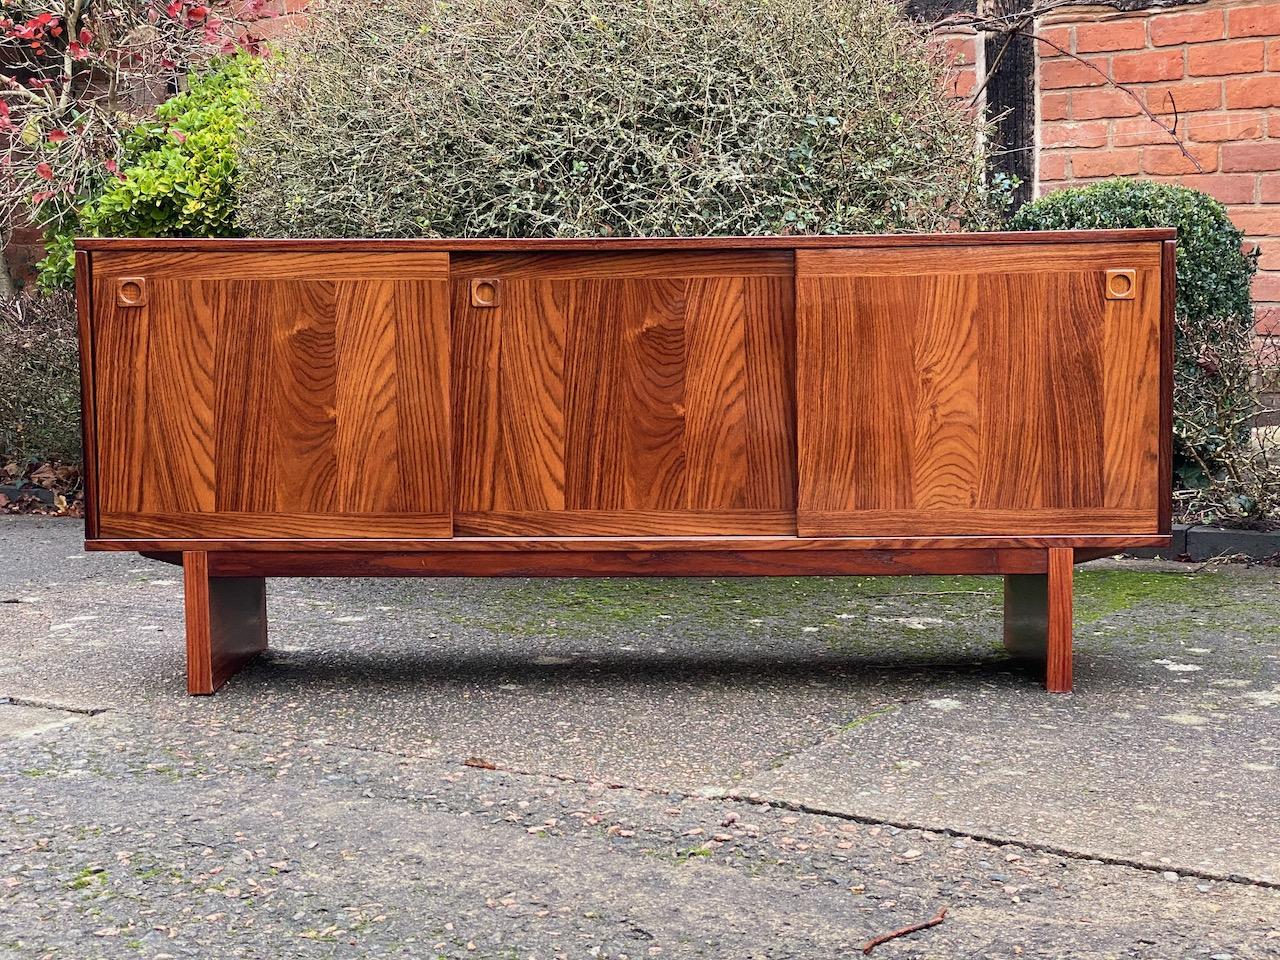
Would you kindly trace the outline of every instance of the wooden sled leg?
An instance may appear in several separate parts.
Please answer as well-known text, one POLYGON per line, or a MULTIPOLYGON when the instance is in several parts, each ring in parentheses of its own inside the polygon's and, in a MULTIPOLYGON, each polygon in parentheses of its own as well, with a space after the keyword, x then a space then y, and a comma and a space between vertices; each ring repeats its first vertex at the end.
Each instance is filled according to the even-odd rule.
POLYGON ((186 630, 188 693, 211 695, 252 658, 267 649, 267 625, 265 601, 265 579, 261 577, 210 577, 207 552, 183 552, 186 630))
POLYGON ((1067 693, 1072 691, 1072 596, 1073 550, 1069 548, 1050 548, 1048 552, 1048 573, 1005 575, 1004 608, 1004 643, 1007 650, 1015 656, 1039 660, 1046 663, 1046 688, 1053 693, 1067 693))

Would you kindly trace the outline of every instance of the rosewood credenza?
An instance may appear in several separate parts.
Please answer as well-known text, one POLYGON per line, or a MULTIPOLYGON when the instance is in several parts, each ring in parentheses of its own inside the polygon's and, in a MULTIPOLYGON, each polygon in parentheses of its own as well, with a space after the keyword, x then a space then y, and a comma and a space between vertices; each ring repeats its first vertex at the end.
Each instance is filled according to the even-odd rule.
POLYGON ((1019 234, 615 240, 80 240, 77 251, 87 485, 86 549, 136 551, 184 566, 189 692, 211 693, 267 643, 265 578, 272 576, 709 576, 963 573, 1005 576, 1005 645, 1045 660, 1049 690, 1071 689, 1072 563, 1131 547, 1169 544, 1174 247, 1172 230, 1019 234))

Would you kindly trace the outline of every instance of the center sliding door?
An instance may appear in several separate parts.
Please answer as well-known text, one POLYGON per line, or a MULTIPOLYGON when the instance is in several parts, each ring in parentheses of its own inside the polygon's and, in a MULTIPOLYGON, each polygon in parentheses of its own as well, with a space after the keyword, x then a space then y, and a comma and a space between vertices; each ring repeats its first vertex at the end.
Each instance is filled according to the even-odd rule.
POLYGON ((452 262, 455 489, 454 535, 603 535, 786 534, 795 532, 794 349, 792 255, 788 252, 725 252, 713 253, 540 254, 455 255, 452 262))

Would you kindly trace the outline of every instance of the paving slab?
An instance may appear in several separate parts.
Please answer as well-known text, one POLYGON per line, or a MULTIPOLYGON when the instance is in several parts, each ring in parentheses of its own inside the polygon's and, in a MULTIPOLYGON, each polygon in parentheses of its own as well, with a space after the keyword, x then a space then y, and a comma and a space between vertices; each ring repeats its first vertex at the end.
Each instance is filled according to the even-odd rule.
POLYGON ((1273 817, 1280 791, 1280 570, 1135 562, 1092 566, 1078 575, 1077 694, 1053 698, 999 649, 999 581, 977 578, 539 581, 271 581, 272 652, 210 699, 184 696, 180 570, 129 555, 83 555, 76 522, 6 517, 0 526, 0 790, 0 957, 851 957, 872 936, 949 911, 941 925, 875 948, 884 957, 1280 957, 1280 839, 1273 817))

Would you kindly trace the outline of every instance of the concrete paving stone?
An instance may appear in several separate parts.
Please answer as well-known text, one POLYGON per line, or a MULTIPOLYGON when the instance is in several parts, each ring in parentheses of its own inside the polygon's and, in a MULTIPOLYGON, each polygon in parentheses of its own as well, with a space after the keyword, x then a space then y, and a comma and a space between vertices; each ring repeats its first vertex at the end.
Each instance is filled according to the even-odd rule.
POLYGON ((146 719, 107 714, 72 732, 22 742, 2 758, 0 956, 189 956, 848 957, 872 936, 950 910, 941 926, 883 949, 885 956, 1275 957, 1280 891, 1248 883, 1210 882, 914 830, 902 830, 729 800, 440 765, 430 760, 355 751, 211 725, 186 724, 158 729, 146 719))
POLYGON ((1188 568, 1151 561, 1095 564, 1077 575, 1077 694, 1052 698, 999 649, 999 581, 980 578, 536 581, 278 580, 268 587, 273 651, 210 699, 184 696, 180 570, 126 554, 82 554, 78 522, 3 517, 0 531, 0 699, 0 757, 0 957, 850 957, 868 937, 951 910, 942 925, 876 949, 879 957, 1280 957, 1280 837, 1274 822, 1280 754, 1280 572, 1273 568, 1188 568))

